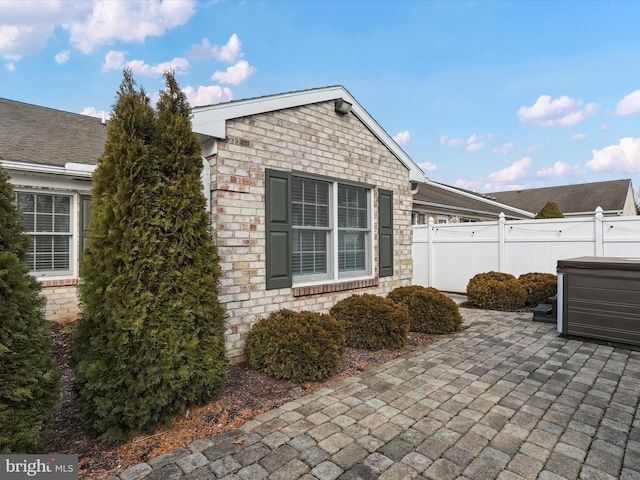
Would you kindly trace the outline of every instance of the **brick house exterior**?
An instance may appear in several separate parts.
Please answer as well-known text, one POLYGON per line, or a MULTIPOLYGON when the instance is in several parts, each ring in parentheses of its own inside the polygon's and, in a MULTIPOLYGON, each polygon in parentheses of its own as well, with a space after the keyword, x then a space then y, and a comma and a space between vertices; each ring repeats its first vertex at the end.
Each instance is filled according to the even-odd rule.
MULTIPOLYGON (((226 343, 231 361, 242 359, 245 336, 254 323, 281 308, 327 312, 337 301, 354 293, 386 294, 396 286, 411 284, 412 274, 411 182, 424 180, 422 171, 343 87, 336 86, 193 108, 193 129, 202 144, 204 192, 211 215, 213 239, 218 248, 222 273, 219 294, 227 312, 226 343)), ((76 291, 79 261, 90 217, 89 204, 92 172, 106 140, 105 122, 91 117, 0 99, 0 160, 17 192, 19 205, 35 224, 49 215, 64 228, 43 232, 34 226, 30 235, 46 248, 31 255, 33 273, 42 284, 47 301, 46 318, 55 321, 75 321, 79 312, 76 291), (53 211, 40 210, 40 203, 53 211)))
MULTIPOLYGON (((410 284, 412 277, 411 178, 420 178, 422 172, 341 86, 319 89, 229 103, 194 109, 193 130, 200 135, 211 172, 211 204, 212 234, 219 253, 221 269, 220 298, 227 311, 227 348, 231 359, 242 358, 245 337, 253 324, 280 308, 326 312, 338 301, 353 294, 370 293, 384 295, 397 286, 410 284), (339 192, 362 193, 361 211, 367 217, 359 234, 365 242, 362 269, 350 269, 335 259, 336 250, 340 256, 347 248, 338 244, 339 230, 336 226, 339 214, 329 213, 333 230, 317 232, 331 244, 323 253, 327 259, 326 271, 307 273, 301 265, 308 254, 287 250, 287 245, 305 236, 306 225, 286 225, 283 232, 277 226, 271 231, 269 216, 287 215, 280 204, 270 213, 269 197, 279 190, 285 203, 319 209, 318 204, 300 205, 295 193, 287 190, 287 178, 295 186, 324 186, 335 198, 339 192), (380 202, 392 201, 392 262, 390 270, 381 265, 381 241, 380 202), (336 111, 336 102, 341 99, 352 105, 350 113, 344 114, 336 111), (304 260, 292 259, 294 273, 287 275, 287 262, 296 255, 304 260), (267 184, 272 179, 272 194, 267 184), (279 236, 285 239, 283 244, 278 243, 279 236)), ((334 199, 338 211, 342 208, 340 199, 334 199)))

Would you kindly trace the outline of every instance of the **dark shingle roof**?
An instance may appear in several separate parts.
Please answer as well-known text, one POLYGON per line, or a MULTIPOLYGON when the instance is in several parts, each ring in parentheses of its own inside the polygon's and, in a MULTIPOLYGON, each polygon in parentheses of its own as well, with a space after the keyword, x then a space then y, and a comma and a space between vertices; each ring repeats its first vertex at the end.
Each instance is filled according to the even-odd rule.
POLYGON ((486 195, 508 205, 535 213, 539 212, 548 201, 556 202, 563 213, 594 212, 599 205, 605 211, 623 211, 630 186, 631 179, 618 180, 541 188, 490 193, 486 195))
POLYGON ((98 158, 103 152, 106 139, 106 126, 97 118, 33 105, 11 100, 0 98, 0 157, 4 160, 56 166, 63 166, 68 162, 84 164, 95 164, 98 158))
POLYGON ((457 214, 473 214, 473 213, 497 217, 503 211, 508 218, 529 218, 521 212, 518 212, 511 206, 489 201, 478 194, 435 182, 431 181, 423 183, 419 183, 417 192, 413 196, 413 201, 426 206, 443 207, 448 210, 460 212, 457 214))

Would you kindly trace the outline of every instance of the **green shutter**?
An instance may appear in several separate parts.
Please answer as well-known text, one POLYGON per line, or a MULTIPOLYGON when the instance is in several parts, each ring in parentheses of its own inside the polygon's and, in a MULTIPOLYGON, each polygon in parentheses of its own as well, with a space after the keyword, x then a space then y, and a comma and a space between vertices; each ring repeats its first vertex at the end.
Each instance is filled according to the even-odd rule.
POLYGON ((290 173, 266 169, 266 203, 265 207, 266 225, 266 289, 286 288, 292 286, 291 245, 292 234, 291 223, 291 177, 290 173))
POLYGON ((91 221, 91 206, 90 208, 91 197, 83 194, 80 198, 80 242, 79 246, 80 248, 79 257, 82 261, 82 256, 88 242, 88 233, 89 225, 91 221))
POLYGON ((378 233, 379 241, 379 277, 393 276, 393 191, 379 189, 378 206, 378 219, 379 229, 378 233))

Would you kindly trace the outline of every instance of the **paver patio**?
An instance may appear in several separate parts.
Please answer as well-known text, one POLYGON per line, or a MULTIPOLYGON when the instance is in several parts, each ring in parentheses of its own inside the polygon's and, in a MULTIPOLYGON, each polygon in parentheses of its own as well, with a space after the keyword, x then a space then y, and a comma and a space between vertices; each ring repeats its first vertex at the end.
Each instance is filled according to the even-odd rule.
POLYGON ((427 347, 395 359, 375 369, 300 398, 247 422, 240 430, 212 436, 130 468, 116 477, 120 480, 203 479, 223 478, 228 480, 281 479, 330 480, 341 479, 471 479, 640 479, 640 350, 557 336, 555 325, 533 322, 531 313, 509 313, 461 308, 466 329, 427 347))

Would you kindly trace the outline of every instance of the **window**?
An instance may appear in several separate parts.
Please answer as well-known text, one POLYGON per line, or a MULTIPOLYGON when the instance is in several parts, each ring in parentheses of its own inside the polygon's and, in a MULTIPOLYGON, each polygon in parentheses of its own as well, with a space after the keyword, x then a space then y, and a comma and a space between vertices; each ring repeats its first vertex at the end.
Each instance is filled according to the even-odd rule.
POLYGON ((292 185, 292 228, 293 232, 292 259, 292 273, 294 280, 305 281, 315 281, 335 278, 335 259, 331 252, 337 252, 337 269, 339 277, 369 274, 370 209, 369 204, 369 189, 335 182, 293 176, 291 181, 292 185), (337 199, 333 197, 337 190, 337 199))
MULTIPOLYGON (((330 179, 315 178, 267 169, 266 174, 266 269, 268 289, 289 287, 294 284, 333 281, 372 275, 373 267, 372 229, 373 188, 330 179)), ((379 190, 379 276, 393 275, 392 202, 392 192, 379 190)))
POLYGON ((23 222, 26 232, 32 239, 26 262, 31 272, 44 274, 49 273, 68 272, 72 270, 71 261, 71 242, 72 238, 71 225, 71 213, 72 197, 67 195, 58 195, 22 192, 17 192, 17 198, 18 208, 23 212, 23 222))

